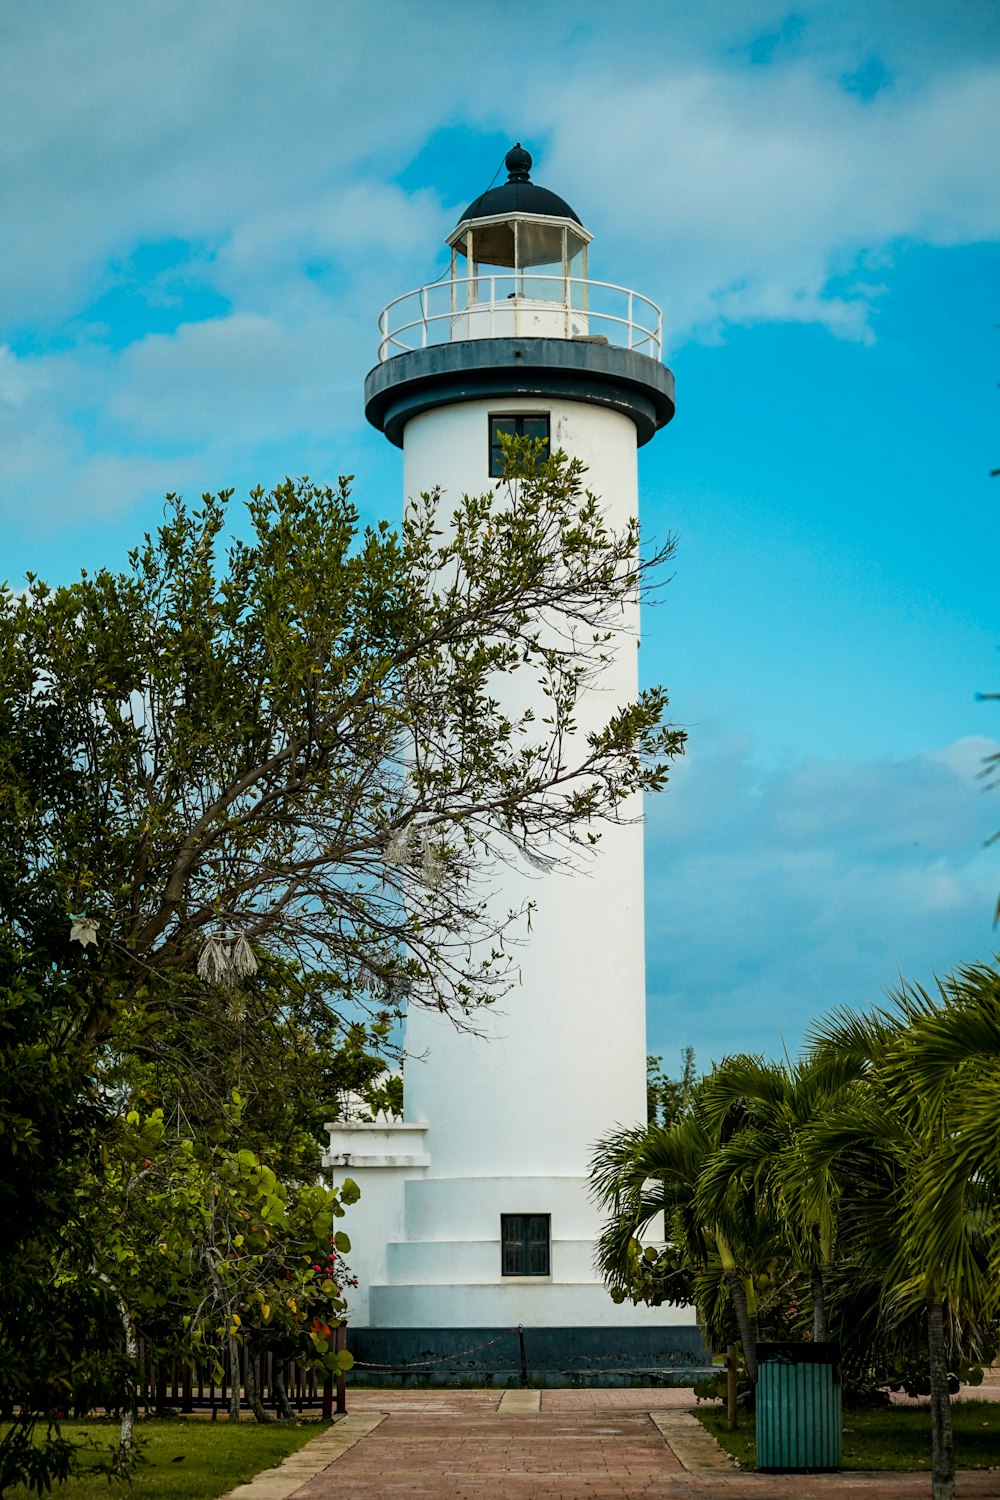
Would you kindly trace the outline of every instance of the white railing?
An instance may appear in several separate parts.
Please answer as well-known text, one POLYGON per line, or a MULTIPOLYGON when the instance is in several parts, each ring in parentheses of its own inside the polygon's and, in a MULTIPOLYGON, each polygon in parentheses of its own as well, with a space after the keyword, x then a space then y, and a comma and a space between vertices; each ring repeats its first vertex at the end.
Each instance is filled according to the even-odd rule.
POLYGON ((395 299, 384 308, 379 318, 379 361, 430 345, 474 339, 504 337, 553 337, 604 342, 660 358, 662 349, 662 313, 656 304, 632 290, 604 282, 554 275, 537 275, 528 270, 431 283, 395 299))

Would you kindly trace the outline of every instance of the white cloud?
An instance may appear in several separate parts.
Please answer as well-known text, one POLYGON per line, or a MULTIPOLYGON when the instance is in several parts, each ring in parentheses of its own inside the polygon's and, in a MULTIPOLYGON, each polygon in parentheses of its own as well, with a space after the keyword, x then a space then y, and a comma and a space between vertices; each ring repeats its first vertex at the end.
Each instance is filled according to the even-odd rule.
MULTIPOLYGON (((881 268, 901 237, 950 244, 1000 233, 1000 192, 996 172, 999 77, 984 7, 922 6, 920 26, 878 7, 804 3, 793 27, 780 3, 643 6, 612 15, 597 3, 530 5, 524 0, 411 6, 305 1, 279 11, 263 0, 131 4, 102 0, 83 8, 56 0, 11 13, 0 52, 0 188, 6 215, 0 246, 0 335, 23 353, 0 360, 0 514, 13 515, 31 495, 57 516, 144 473, 155 486, 224 482, 235 457, 266 474, 276 449, 317 452, 362 426, 360 384, 375 351, 374 315, 382 304, 430 275, 452 212, 450 163, 428 164, 426 185, 406 193, 392 179, 441 128, 463 120, 541 140, 538 176, 573 201, 598 235, 591 270, 631 283, 665 304, 671 337, 715 338, 728 324, 772 320, 820 323, 842 338, 870 339, 881 268), (93 306, 103 292, 128 280, 135 248, 170 241, 188 258, 176 278, 224 298, 228 311, 196 312, 168 334, 125 329, 126 350, 93 306), (844 89, 843 76, 877 54, 886 56, 890 84, 868 100, 844 89), (748 64, 755 41, 774 57, 767 67, 748 64)), ((155 269, 141 288, 158 307, 174 295, 155 269)))
POLYGON ((598 5, 503 6, 480 0, 472 18, 465 6, 302 4, 279 12, 266 3, 125 5, 102 0, 83 9, 53 0, 42 10, 22 9, 9 21, 0 71, 0 165, 6 207, 0 278, 9 318, 67 314, 102 283, 107 263, 141 241, 177 237, 213 247, 219 276, 237 273, 244 293, 297 270, 301 254, 359 257, 380 247, 419 271, 443 224, 433 189, 406 196, 387 181, 437 128, 466 114, 502 131, 519 121, 552 137, 540 163, 543 177, 574 200, 601 235, 605 264, 654 265, 675 326, 772 317, 815 318, 852 337, 862 331, 862 313, 826 283, 861 247, 907 235, 947 244, 998 233, 1000 189, 997 184, 998 71, 986 45, 988 11, 978 13, 979 63, 971 46, 948 48, 945 32, 975 34, 975 5, 958 25, 952 7, 921 6, 920 24, 863 6, 808 5, 769 66, 748 66, 749 41, 781 26, 785 8, 770 4, 640 8, 611 17, 598 5), (888 87, 869 100, 844 89, 843 74, 881 49, 901 65, 888 87), (939 36, 937 59, 920 56, 920 42, 939 36), (476 46, 473 31, 490 35, 489 48, 476 46))
POLYGON ((211 444, 224 434, 229 441, 253 437, 262 441, 278 433, 294 434, 322 423, 339 426, 343 419, 335 375, 340 325, 327 311, 322 320, 305 327, 290 327, 253 311, 181 326, 172 335, 152 335, 129 347, 123 354, 106 410, 106 418, 139 441, 163 442, 178 436, 191 445, 211 444))
POLYGON ((784 1041, 794 1049, 809 1023, 834 1006, 872 1007, 901 975, 924 982, 964 962, 986 958, 998 943, 990 922, 1000 883, 1000 857, 983 846, 1000 814, 984 795, 977 773, 995 741, 965 740, 938 751, 904 759, 811 761, 763 771, 744 744, 695 740, 665 797, 653 803, 647 828, 649 879, 647 907, 651 1046, 660 1053, 694 1043, 704 1062, 727 1051, 757 1049, 775 1055, 784 1041))
MULTIPOLYGON (((43 10, 18 12, 9 19, 0 61, 0 176, 4 185, 5 233, 0 249, 2 308, 8 318, 60 317, 76 310, 83 291, 100 287, 106 263, 140 242, 176 237, 212 245, 297 240, 305 224, 330 227, 339 207, 359 216, 365 194, 392 194, 383 181, 457 103, 448 80, 465 76, 457 64, 464 37, 445 17, 396 8, 382 18, 376 6, 305 3, 280 10, 260 0, 213 5, 151 2, 140 7, 100 0, 83 9, 53 0, 43 10), (388 170, 365 170, 373 159, 388 164, 388 170)), ((390 244, 399 235, 399 203, 380 227, 390 244)), ((271 268, 267 253, 261 259, 262 276, 271 268)))
POLYGON ((648 68, 641 83, 608 73, 569 80, 551 90, 543 107, 554 138, 545 173, 560 184, 589 184, 604 256, 636 268, 655 267, 655 296, 666 303, 676 335, 730 321, 818 321, 840 336, 869 338, 868 310, 879 291, 859 262, 873 246, 888 249, 902 239, 951 246, 1000 236, 1000 183, 994 165, 1000 150, 1000 65, 973 65, 913 87, 886 90, 870 101, 848 92, 814 59, 756 69, 715 66, 648 68))

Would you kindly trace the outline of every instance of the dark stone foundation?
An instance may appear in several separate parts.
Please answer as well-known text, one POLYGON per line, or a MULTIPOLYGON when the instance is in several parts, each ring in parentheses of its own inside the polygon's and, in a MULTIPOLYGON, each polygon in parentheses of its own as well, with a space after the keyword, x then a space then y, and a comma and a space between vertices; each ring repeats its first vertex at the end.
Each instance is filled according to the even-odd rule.
POLYGON ((590 1327, 501 1329, 489 1328, 401 1329, 348 1327, 347 1345, 356 1361, 351 1384, 391 1387, 528 1386, 536 1387, 689 1385, 712 1372, 711 1357, 696 1326, 671 1328, 590 1327))

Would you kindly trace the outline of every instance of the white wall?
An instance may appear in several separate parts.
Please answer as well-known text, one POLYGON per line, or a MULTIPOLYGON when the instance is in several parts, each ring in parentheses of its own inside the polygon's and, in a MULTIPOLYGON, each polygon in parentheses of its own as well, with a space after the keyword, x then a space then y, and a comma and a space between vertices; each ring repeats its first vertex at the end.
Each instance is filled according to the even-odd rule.
MULTIPOLYGON (((503 869, 496 877, 496 906, 501 912, 530 899, 537 906, 517 954, 522 980, 506 997, 474 1018, 481 1037, 459 1031, 439 1013, 413 1009, 407 1018, 406 1119, 425 1125, 430 1166, 418 1173, 366 1173, 366 1227, 380 1214, 385 1234, 366 1262, 371 1301, 360 1303, 352 1321, 395 1327, 633 1324, 691 1322, 684 1312, 616 1307, 594 1275, 591 1259, 600 1221, 587 1192, 588 1165, 594 1142, 617 1124, 638 1124, 645 1115, 645 1009, 642 827, 638 822, 625 826, 600 825, 601 842, 593 858, 580 857, 578 868, 551 874, 503 869), (543 1278, 501 1277, 500 1214, 550 1213, 552 1224, 551 1276, 543 1278)), ((465 494, 497 487, 488 474, 489 416, 503 411, 550 413, 552 449, 562 448, 588 465, 587 485, 603 498, 612 525, 622 528, 637 511, 636 434, 631 420, 618 413, 574 401, 515 400, 469 402, 437 409, 410 420, 404 435, 404 493, 407 499, 441 486, 443 518, 465 494)), ((581 732, 602 723, 637 693, 638 606, 629 605, 603 685, 580 708, 581 732)), ((523 678, 501 690, 511 706, 529 701, 523 678)))
MULTIPOLYGON (((482 1040, 460 1033, 441 1015, 414 1010, 407 1022, 406 1118, 427 1121, 432 1177, 585 1174, 592 1144, 613 1125, 640 1121, 645 1109, 645 988, 643 946, 642 828, 637 823, 623 827, 599 826, 602 840, 594 858, 580 857, 577 871, 548 874, 503 872, 497 882, 497 910, 535 901, 530 934, 522 926, 521 985, 476 1019, 482 1040)), ((621 528, 637 510, 636 432, 633 423, 623 414, 583 403, 535 398, 466 402, 430 411, 408 422, 404 436, 404 495, 409 498, 440 485, 445 516, 465 492, 476 493, 498 487, 488 474, 489 416, 504 411, 550 413, 552 449, 562 448, 588 465, 587 485, 601 496, 613 524, 621 528)), ((592 694, 578 716, 585 727, 605 720, 636 694, 638 609, 633 606, 600 692, 592 694)))
POLYGON ((347 1263, 360 1285, 345 1291, 352 1325, 366 1327, 371 1320, 370 1289, 387 1281, 387 1243, 404 1238, 404 1183, 411 1178, 421 1176, 428 1166, 423 1128, 401 1123, 379 1125, 372 1123, 328 1124, 329 1142, 322 1164, 330 1170, 332 1186, 340 1188, 347 1179, 355 1181, 362 1192, 359 1202, 347 1207, 343 1220, 336 1221, 352 1241, 347 1263))
MULTIPOLYGON (((588 1194, 588 1162, 597 1139, 617 1125, 634 1125, 645 1119, 646 1060, 642 824, 600 825, 600 847, 574 869, 545 874, 501 868, 495 879, 497 910, 535 901, 531 933, 520 931, 520 985, 475 1018, 479 1037, 457 1030, 447 1017, 414 1008, 406 1021, 406 1130, 426 1126, 426 1155, 406 1154, 399 1131, 364 1152, 358 1139, 331 1130, 330 1166, 354 1152, 351 1166, 333 1168, 360 1181, 364 1197, 345 1223, 355 1240, 354 1266, 365 1286, 354 1300, 351 1322, 389 1328, 454 1328, 691 1325, 693 1310, 616 1307, 593 1273, 592 1258, 600 1222, 588 1194), (552 1214, 552 1264, 549 1277, 504 1278, 501 1274, 501 1214, 552 1214)), ((637 511, 636 430, 628 417, 580 402, 512 399, 465 402, 420 415, 405 426, 405 498, 441 486, 443 520, 466 493, 481 493, 499 484, 489 477, 489 416, 496 413, 549 412, 553 445, 588 464, 586 484, 603 498, 611 525, 622 527, 637 511)), ((623 611, 610 671, 577 715, 582 731, 601 723, 637 694, 637 603, 623 611)), ((522 676, 498 687, 509 706, 524 706, 533 691, 522 676)))

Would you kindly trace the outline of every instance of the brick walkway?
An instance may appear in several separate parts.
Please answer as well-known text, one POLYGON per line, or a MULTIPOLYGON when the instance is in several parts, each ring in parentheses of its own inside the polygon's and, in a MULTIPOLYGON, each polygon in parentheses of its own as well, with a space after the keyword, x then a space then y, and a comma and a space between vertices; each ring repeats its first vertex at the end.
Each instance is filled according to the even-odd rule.
MULTIPOLYGON (((625 1389, 513 1392, 506 1401, 495 1391, 350 1391, 351 1420, 365 1425, 386 1414, 333 1462, 293 1492, 296 1500, 523 1500, 686 1500, 838 1500, 929 1500, 930 1474, 895 1475, 854 1473, 818 1476, 768 1476, 742 1473, 731 1467, 687 1437, 683 1408, 692 1405, 691 1392, 625 1389)), ((1000 1473, 972 1471, 958 1475, 957 1500, 996 1500, 1000 1495, 1000 1473)))

